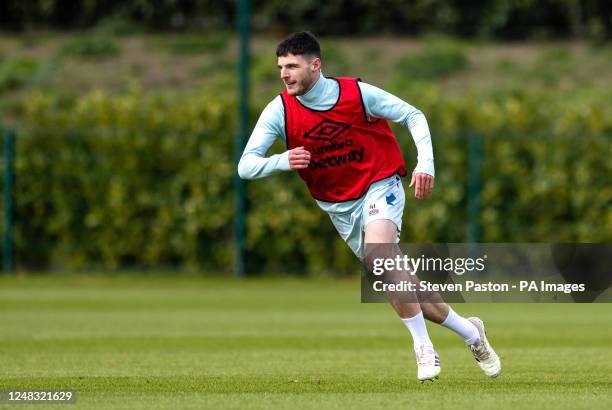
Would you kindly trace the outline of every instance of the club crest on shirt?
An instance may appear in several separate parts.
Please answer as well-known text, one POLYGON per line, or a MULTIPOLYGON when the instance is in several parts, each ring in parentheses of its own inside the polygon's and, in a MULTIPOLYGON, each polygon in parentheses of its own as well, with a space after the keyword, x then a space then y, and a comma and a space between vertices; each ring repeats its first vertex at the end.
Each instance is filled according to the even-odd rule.
POLYGON ((376 203, 369 205, 370 210, 369 212, 369 216, 371 216, 375 215, 379 213, 379 209, 377 208, 376 208, 376 203))

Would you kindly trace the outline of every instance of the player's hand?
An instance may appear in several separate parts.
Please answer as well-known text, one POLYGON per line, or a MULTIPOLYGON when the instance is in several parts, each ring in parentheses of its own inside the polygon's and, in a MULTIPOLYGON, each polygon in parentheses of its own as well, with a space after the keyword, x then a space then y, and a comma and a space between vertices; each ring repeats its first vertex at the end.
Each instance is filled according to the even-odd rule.
POLYGON ((310 161, 311 155, 303 146, 292 149, 288 151, 288 157, 291 170, 292 169, 303 169, 307 168, 310 161))
POLYGON ((409 187, 415 186, 415 198, 421 199, 427 196, 432 192, 434 185, 434 176, 424 173, 417 173, 413 172, 411 181, 409 187))

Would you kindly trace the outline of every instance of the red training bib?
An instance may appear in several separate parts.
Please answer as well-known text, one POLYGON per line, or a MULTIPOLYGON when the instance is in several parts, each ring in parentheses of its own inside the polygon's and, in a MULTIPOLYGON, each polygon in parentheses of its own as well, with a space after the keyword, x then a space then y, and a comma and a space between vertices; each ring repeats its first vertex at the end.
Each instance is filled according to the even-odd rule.
POLYGON ((297 98, 289 95, 285 89, 281 94, 285 113, 285 124, 288 150, 302 146, 311 153, 311 160, 308 168, 297 171, 301 178, 305 181, 312 196, 317 199, 328 202, 340 202, 357 199, 364 195, 372 183, 397 173, 402 177, 407 174, 405 164, 397 140, 385 119, 370 121, 367 117, 358 84, 359 78, 331 78, 339 83, 339 98, 332 108, 322 111, 310 109, 301 104, 297 98))

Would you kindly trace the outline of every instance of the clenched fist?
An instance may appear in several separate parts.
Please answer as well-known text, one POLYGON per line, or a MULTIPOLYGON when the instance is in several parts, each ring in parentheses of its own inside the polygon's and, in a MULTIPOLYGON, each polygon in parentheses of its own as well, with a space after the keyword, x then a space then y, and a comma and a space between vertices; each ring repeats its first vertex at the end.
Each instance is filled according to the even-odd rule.
POLYGON ((307 168, 310 161, 311 155, 303 146, 292 149, 288 151, 288 157, 291 170, 292 169, 303 169, 307 168))

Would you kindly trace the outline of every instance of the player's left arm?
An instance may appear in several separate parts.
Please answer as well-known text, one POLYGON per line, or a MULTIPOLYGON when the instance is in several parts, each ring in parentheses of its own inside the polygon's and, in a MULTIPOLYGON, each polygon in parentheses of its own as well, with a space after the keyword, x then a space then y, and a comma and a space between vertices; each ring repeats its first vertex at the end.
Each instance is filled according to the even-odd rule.
POLYGON ((427 121, 424 114, 418 109, 394 95, 367 83, 358 82, 361 92, 366 112, 369 117, 383 118, 400 124, 409 129, 417 149, 417 164, 413 172, 410 187, 415 186, 415 197, 420 199, 425 197, 431 193, 434 187, 435 172, 433 151, 431 137, 427 121))

